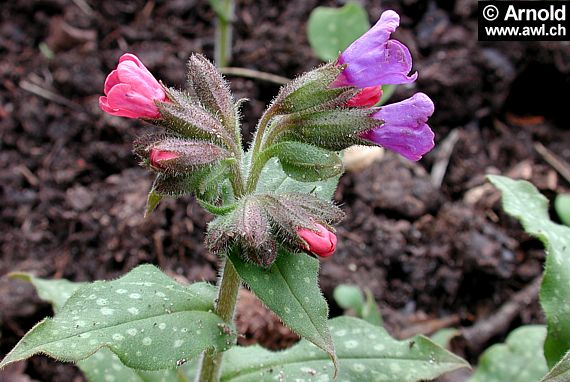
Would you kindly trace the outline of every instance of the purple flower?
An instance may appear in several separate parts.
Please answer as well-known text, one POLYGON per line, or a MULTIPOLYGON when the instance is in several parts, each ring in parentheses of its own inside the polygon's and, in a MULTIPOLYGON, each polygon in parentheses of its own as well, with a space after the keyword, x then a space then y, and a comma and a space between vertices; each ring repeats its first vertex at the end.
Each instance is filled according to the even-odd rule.
POLYGON ((351 86, 362 88, 387 84, 401 84, 413 82, 417 77, 417 73, 408 76, 412 66, 412 59, 408 48, 399 41, 389 39, 392 32, 399 26, 400 18, 396 12, 389 10, 382 13, 379 21, 368 31, 348 47, 338 58, 338 65, 346 64, 347 66, 333 84, 334 87, 351 86))
POLYGON ((416 93, 412 97, 397 103, 384 106, 378 111, 371 116, 383 122, 383 124, 371 130, 365 132, 360 135, 361 138, 371 141, 381 146, 396 152, 410 160, 417 161, 434 147, 434 133, 426 123, 428 119, 434 112, 434 105, 430 98, 423 93, 416 93))

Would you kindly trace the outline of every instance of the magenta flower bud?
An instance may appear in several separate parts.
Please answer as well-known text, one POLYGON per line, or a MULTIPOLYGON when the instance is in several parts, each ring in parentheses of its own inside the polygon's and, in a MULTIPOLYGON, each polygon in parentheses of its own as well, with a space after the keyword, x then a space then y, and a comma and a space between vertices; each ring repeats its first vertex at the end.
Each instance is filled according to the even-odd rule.
POLYGON ((430 98, 423 93, 416 93, 412 97, 397 103, 384 106, 378 111, 372 115, 373 118, 384 122, 383 124, 375 128, 360 134, 360 137, 369 141, 398 153, 410 160, 417 161, 434 147, 434 133, 426 123, 428 119, 434 112, 434 105, 430 98))
POLYGON ((110 73, 107 78, 104 85, 104 90, 105 96, 99 97, 99 105, 102 110, 112 115, 133 118, 139 118, 143 117, 157 119, 161 117, 159 110, 155 103, 156 100, 161 101, 169 101, 162 86, 135 55, 127 53, 121 56, 117 68, 110 73))
POLYGON ((304 249, 311 252, 320 257, 326 258, 332 255, 336 249, 337 239, 336 235, 328 230, 320 224, 316 223, 316 225, 320 232, 315 232, 311 230, 303 228, 297 228, 297 234, 308 244, 304 249))
POLYGON ((347 102, 345 106, 352 107, 372 107, 377 104, 380 100, 382 96, 382 86, 374 86, 372 87, 367 87, 363 89, 347 102))
POLYGON ((399 41, 390 39, 390 35, 399 26, 400 18, 396 12, 389 10, 383 13, 377 23, 368 31, 348 47, 338 58, 338 65, 346 64, 346 68, 333 84, 333 87, 352 86, 362 88, 387 84, 401 84, 413 82, 417 77, 417 73, 407 76, 412 67, 412 59, 408 48, 399 41))
POLYGON ((159 169, 163 169, 161 162, 176 159, 180 157, 178 153, 156 149, 151 149, 149 154, 151 166, 159 169))

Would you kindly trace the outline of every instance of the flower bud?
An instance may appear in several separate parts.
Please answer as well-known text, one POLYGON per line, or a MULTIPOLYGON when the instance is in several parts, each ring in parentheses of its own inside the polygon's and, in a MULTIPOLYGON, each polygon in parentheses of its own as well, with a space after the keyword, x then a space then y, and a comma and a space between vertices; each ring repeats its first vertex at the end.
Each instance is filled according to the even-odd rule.
POLYGON ((316 223, 318 231, 314 231, 302 228, 297 229, 298 234, 306 244, 304 249, 320 257, 326 258, 332 255, 336 249, 337 239, 336 235, 328 230, 320 224, 316 223))
POLYGON ((227 215, 219 216, 208 225, 208 232, 206 240, 210 250, 214 252, 219 252, 227 249, 234 244, 240 244, 242 251, 240 254, 243 259, 247 261, 252 262, 262 267, 270 267, 277 255, 277 244, 271 233, 271 226, 266 212, 258 199, 253 196, 241 198, 236 208, 227 215))
POLYGON ((150 150, 150 163, 153 167, 161 169, 163 168, 161 164, 162 161, 167 161, 179 158, 180 154, 173 152, 164 150, 154 149, 154 148, 150 150))
POLYGON ((338 86, 330 86, 342 73, 343 67, 330 63, 308 72, 293 80, 282 88, 276 98, 272 106, 273 110, 281 114, 289 114, 311 109, 333 109, 346 103, 348 99, 352 98, 358 90, 351 88, 347 88, 342 85, 338 86))
POLYGON ((161 117, 159 110, 154 101, 169 101, 162 86, 135 55, 126 53, 120 57, 117 69, 113 70, 108 76, 105 82, 104 89, 105 96, 99 97, 99 105, 102 110, 112 115, 133 118, 143 118, 157 119, 161 117))
POLYGON ((182 173, 191 172, 204 167, 210 166, 229 156, 229 152, 222 148, 210 142, 189 140, 175 137, 156 135, 142 136, 135 142, 134 153, 141 158, 143 164, 150 164, 152 168, 160 172, 175 173, 182 173))
POLYGON ((372 107, 376 105, 380 100, 382 96, 382 86, 373 86, 371 87, 367 87, 363 89, 347 102, 346 106, 351 107, 372 107))
POLYGON ((241 140, 241 132, 239 128, 237 110, 231 93, 229 84, 223 77, 214 64, 200 54, 192 54, 188 63, 188 88, 192 97, 210 113, 218 119, 230 135, 232 139, 238 142, 241 140))

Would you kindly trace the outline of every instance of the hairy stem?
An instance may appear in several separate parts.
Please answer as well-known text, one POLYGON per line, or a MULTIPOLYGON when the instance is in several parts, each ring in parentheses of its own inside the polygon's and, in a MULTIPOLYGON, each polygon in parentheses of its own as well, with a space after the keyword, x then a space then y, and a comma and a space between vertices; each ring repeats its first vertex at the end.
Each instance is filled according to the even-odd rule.
POLYGON ((274 154, 273 146, 272 146, 262 151, 256 156, 251 165, 250 171, 247 179, 246 192, 249 193, 253 193, 255 190, 262 171, 264 167, 268 160, 272 158, 274 154))
POLYGON ((268 126, 271 119, 274 115, 271 105, 265 112, 262 116, 257 126, 254 138, 254 142, 252 150, 252 154, 253 156, 252 161, 256 157, 259 151, 260 151, 261 145, 265 131, 268 126))
POLYGON ((241 160, 237 160, 231 165, 230 169, 231 173, 230 179, 234 194, 237 200, 238 199, 245 194, 245 185, 242 173, 242 165, 241 160))
POLYGON ((226 67, 231 59, 232 51, 231 44, 232 46, 233 25, 232 25, 234 14, 234 0, 224 0, 222 4, 223 10, 223 15, 218 15, 216 22, 216 31, 215 54, 215 61, 218 67, 226 67))
MULTIPOLYGON (((226 260, 224 265, 219 283, 218 293, 215 313, 223 319, 228 324, 232 324, 239 289, 241 284, 241 280, 231 262, 226 260)), ((200 371, 197 375, 197 382, 215 382, 219 381, 223 353, 215 353, 211 351, 206 351, 203 355, 200 367, 200 371)))
MULTIPOLYGON (((262 168, 257 168, 256 165, 261 160, 258 157, 263 155, 263 149, 264 137, 266 130, 270 124, 271 120, 278 112, 278 108, 273 103, 264 113, 257 125, 254 137, 254 142, 251 151, 251 168, 248 174, 246 190, 249 192, 254 192, 260 174, 258 173, 262 168)), ((263 165, 269 159, 268 158, 263 161, 263 165)))

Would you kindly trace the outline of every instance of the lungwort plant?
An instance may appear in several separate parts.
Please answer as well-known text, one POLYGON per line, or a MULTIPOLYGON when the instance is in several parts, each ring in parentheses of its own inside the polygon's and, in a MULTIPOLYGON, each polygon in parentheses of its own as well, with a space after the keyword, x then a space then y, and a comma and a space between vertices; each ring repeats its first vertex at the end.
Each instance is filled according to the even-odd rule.
POLYGON ((233 99, 227 83, 208 59, 196 54, 189 58, 187 89, 178 90, 159 83, 134 54, 124 54, 106 80, 99 107, 114 116, 140 119, 157 126, 157 133, 137 138, 134 149, 142 164, 157 175, 148 196, 147 215, 165 198, 192 194, 214 217, 208 227, 206 241, 208 248, 222 259, 218 286, 201 283, 181 286, 152 265, 142 265, 117 280, 84 284, 42 280, 23 274, 17 276, 33 282, 41 297, 53 304, 55 316, 36 324, 2 361, 0 367, 42 353, 62 361, 76 362, 90 381, 324 381, 336 378, 340 381, 415 381, 432 379, 443 373, 466 366, 465 362, 421 335, 405 341, 393 340, 384 329, 357 318, 328 319, 328 306, 318 286, 319 259, 333 255, 337 241, 333 225, 343 219, 343 211, 330 201, 343 169, 340 152, 353 145, 382 146, 415 161, 434 147, 434 134, 426 122, 435 109, 428 95, 419 93, 406 100, 379 108, 373 107, 383 84, 413 83, 418 74, 410 74, 412 62, 408 48, 389 36, 399 26, 399 16, 393 11, 385 11, 376 25, 353 43, 333 61, 304 74, 283 87, 259 121, 250 149, 244 151, 239 112, 241 102, 233 99), (303 338, 289 350, 273 353, 259 347, 238 347, 233 319, 239 287, 245 285, 290 328, 303 338))

